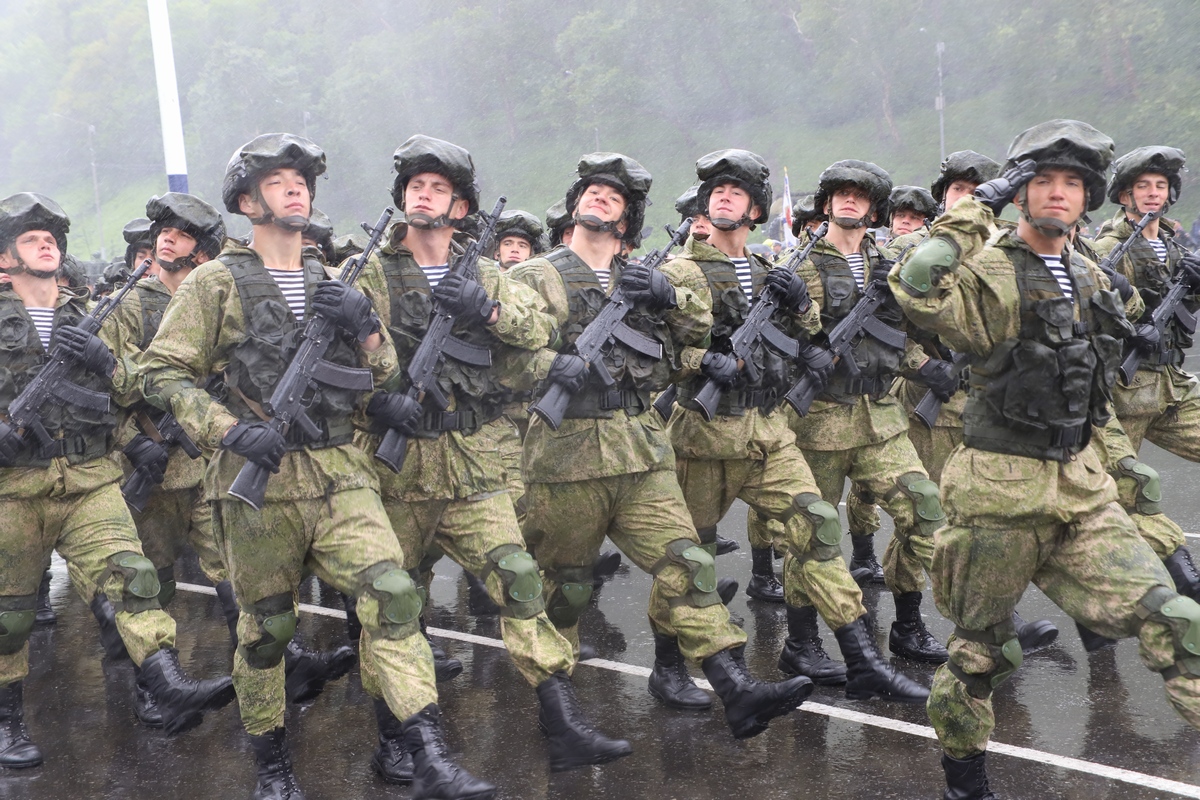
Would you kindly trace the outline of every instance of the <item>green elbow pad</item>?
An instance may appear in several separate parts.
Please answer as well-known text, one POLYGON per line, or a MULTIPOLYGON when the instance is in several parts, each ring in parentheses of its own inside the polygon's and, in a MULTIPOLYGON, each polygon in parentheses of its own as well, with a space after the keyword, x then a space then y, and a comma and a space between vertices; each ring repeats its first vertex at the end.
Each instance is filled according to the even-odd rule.
POLYGON ((942 276, 954 270, 959 262, 960 250, 954 242, 941 236, 933 236, 926 239, 913 250, 906 261, 901 265, 898 275, 901 286, 909 295, 916 297, 927 297, 933 294, 935 285, 942 276))

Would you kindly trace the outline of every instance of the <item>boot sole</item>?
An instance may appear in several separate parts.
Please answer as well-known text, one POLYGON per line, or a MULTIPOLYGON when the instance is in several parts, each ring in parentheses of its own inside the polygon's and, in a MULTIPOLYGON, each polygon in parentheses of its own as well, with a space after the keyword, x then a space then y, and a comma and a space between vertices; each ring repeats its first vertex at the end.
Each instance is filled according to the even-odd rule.
MULTIPOLYGON (((649 694, 666 706, 673 709, 687 711, 707 711, 711 709, 713 705, 711 698, 704 704, 686 704, 670 699, 663 693, 657 690, 652 687, 648 687, 649 694)), ((698 691, 703 691, 696 687, 698 691)))
POLYGON ((815 687, 812 681, 808 680, 769 707, 759 710, 752 718, 745 721, 738 727, 732 730, 735 739, 749 739, 766 731, 770 721, 790 713, 798 708, 812 693, 815 687))
POLYGON ((782 593, 777 594, 761 592, 748 587, 745 593, 752 598, 764 602, 779 604, 784 603, 785 599, 782 593))
POLYGON ((391 785, 408 786, 412 784, 414 777, 412 773, 405 775, 399 775, 388 772, 381 767, 377 759, 373 757, 370 763, 373 771, 386 783, 391 785))
POLYGON ((632 747, 626 742, 624 747, 614 748, 608 751, 596 754, 589 758, 575 758, 551 759, 550 768, 552 772, 561 772, 588 766, 602 765, 629 755, 633 752, 632 747))
POLYGON ((237 696, 231 681, 229 684, 214 692, 205 700, 199 709, 191 709, 173 714, 163 708, 172 705, 168 702, 160 703, 165 732, 168 737, 173 737, 197 727, 203 720, 203 713, 207 711, 215 711, 231 703, 237 696))
POLYGON ((853 692, 847 691, 846 694, 847 699, 864 701, 879 700, 887 702, 892 702, 915 705, 925 705, 928 699, 928 693, 920 697, 912 697, 896 696, 885 693, 870 691, 857 691, 853 692))
POLYGON ((779 662, 777 666, 780 672, 789 677, 806 677, 816 685, 825 686, 841 686, 847 684, 847 675, 842 675, 839 677, 823 677, 799 672, 784 666, 783 662, 779 662))
POLYGON ((1030 655, 1041 651, 1051 646, 1057 640, 1059 633, 1058 628, 1051 626, 1040 628, 1027 647, 1022 643, 1022 650, 1024 655, 1030 655))
POLYGON ((18 770, 27 769, 41 766, 44 762, 44 758, 40 757, 36 761, 22 762, 6 762, 0 763, 0 767, 5 769, 18 770))
POLYGON ((455 659, 440 668, 435 668, 435 681, 438 683, 443 683, 451 681, 463 673, 463 666, 461 662, 455 659))

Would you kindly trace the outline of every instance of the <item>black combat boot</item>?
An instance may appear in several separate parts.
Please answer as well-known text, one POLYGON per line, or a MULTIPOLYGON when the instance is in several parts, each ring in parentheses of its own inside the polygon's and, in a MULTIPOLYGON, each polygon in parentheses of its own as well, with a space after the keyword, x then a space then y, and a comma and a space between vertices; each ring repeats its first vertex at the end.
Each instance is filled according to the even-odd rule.
POLYGON ((357 613, 357 598, 353 595, 344 594, 339 591, 338 593, 341 597, 346 616, 346 624, 347 634, 349 639, 353 645, 357 645, 360 641, 362 630, 362 625, 357 613))
POLYGON ((292 766, 290 752, 284 727, 279 727, 262 736, 249 735, 250 743, 255 755, 257 768, 257 784, 252 800, 304 800, 304 795, 299 786, 292 766))
POLYGON ((953 758, 944 753, 942 757, 942 764, 946 777, 947 789, 943 796, 944 800, 998 800, 997 796, 989 789, 986 771, 986 754, 982 753, 962 760, 953 758))
POLYGON ((551 771, 558 772, 584 766, 607 763, 632 753, 632 746, 625 740, 610 739, 594 729, 584 713, 575 694, 571 680, 565 671, 558 671, 535 688, 539 703, 539 726, 548 740, 551 771))
POLYGON ((160 711, 165 731, 168 736, 173 736, 191 729, 202 722, 204 711, 218 710, 233 701, 235 693, 231 678, 224 677, 216 679, 198 680, 188 677, 179 663, 176 649, 163 648, 146 658, 141 666, 141 673, 160 711))
POLYGON ((787 606, 788 635, 778 661, 778 668, 787 675, 800 675, 808 678, 818 685, 840 685, 847 682, 847 670, 845 665, 830 658, 824 649, 818 632, 816 609, 811 606, 799 607, 787 606))
POLYGON ((440 726, 440 713, 437 704, 430 704, 421 711, 401 722, 405 749, 411 754, 414 762, 412 800, 489 800, 494 797, 496 789, 494 785, 476 778, 450 760, 449 751, 440 726))
POLYGON ((715 538, 715 553, 719 556, 731 553, 740 549, 740 544, 736 541, 717 534, 715 538))
POLYGON ((1080 623, 1076 621, 1076 627, 1082 643, 1086 652, 1090 653, 1106 647, 1114 646, 1117 642, 1117 640, 1109 638, 1093 631, 1080 623))
MULTIPOLYGON (((1175 584, 1176 590, 1181 594, 1195 600, 1200 600, 1200 576, 1189 552, 1185 547, 1181 546, 1163 561, 1175 584)), ((39 593, 39 618, 40 616, 40 595, 39 593)))
POLYGON ((148 727, 159 728, 163 726, 162 714, 151 692, 143 672, 136 664, 134 668, 135 680, 135 714, 142 723, 148 727))
POLYGON ((740 584, 735 579, 727 578, 717 578, 717 584, 716 591, 721 600, 724 605, 728 606, 736 596, 740 584))
POLYGON ((593 563, 593 588, 598 588, 607 580, 615 575, 622 562, 622 554, 614 549, 600 553, 593 563))
POLYGON ((470 615, 478 617, 490 617, 499 615, 502 609, 491 597, 484 581, 470 571, 464 570, 464 574, 468 583, 468 608, 470 615))
POLYGON ((774 683, 760 682, 751 675, 745 664, 742 646, 724 650, 703 660, 702 668, 713 689, 723 703, 726 720, 735 738, 742 739, 753 737, 765 731, 770 720, 794 711, 812 693, 814 686, 809 678, 801 676, 774 683))
POLYGON ((96 593, 89 606, 99 626, 99 637, 106 656, 110 661, 128 660, 129 656, 116 624, 116 611, 112 604, 103 593, 96 593))
POLYGON ((49 601, 49 596, 51 581, 51 570, 46 569, 39 585, 35 615, 35 623, 39 626, 47 626, 56 624, 57 616, 49 601))
POLYGON ((398 785, 409 785, 413 780, 414 769, 412 756, 405 748, 401 722, 392 713, 384 699, 373 699, 378 731, 378 746, 372 758, 371 765, 375 772, 387 783, 398 785))
POLYGON ((425 617, 422 615, 419 619, 421 632, 429 644, 433 656, 435 671, 435 680, 439 683, 447 682, 459 676, 463 670, 462 662, 455 658, 449 657, 445 651, 428 635, 425 617))
POLYGON ((697 687, 688 672, 687 667, 676 638, 656 632, 654 636, 655 648, 655 659, 653 669, 649 678, 649 693, 669 707, 685 710, 709 710, 713 704, 709 694, 697 687))
POLYGON ((236 648, 238 644, 238 636, 237 629, 240 611, 231 582, 227 580, 218 582, 214 587, 228 628, 232 645, 236 648))
POLYGON ((929 690, 896 671, 882 659, 867 616, 865 614, 856 620, 834 631, 846 663, 847 676, 846 689, 846 698, 860 700, 880 699, 897 702, 924 704, 930 695, 929 690))
POLYGON ((307 649, 293 639, 287 643, 284 656, 285 668, 285 689, 287 700, 293 703, 303 703, 311 701, 321 694, 326 684, 342 677, 353 667, 358 658, 351 646, 343 646, 327 653, 307 649))
POLYGON ((1014 609, 1012 617, 1020 645, 1024 655, 1029 655, 1040 651, 1048 647, 1056 641, 1059 632, 1056 626, 1050 621, 1045 619, 1030 623, 1025 621, 1014 609))
POLYGON ((773 564, 772 549, 768 548, 752 548, 752 576, 746 590, 748 596, 761 601, 775 603, 784 603, 784 590, 775 573, 773 564))
POLYGON ((873 584, 881 585, 885 583, 883 568, 877 559, 874 549, 874 534, 852 535, 852 557, 849 563, 849 569, 860 585, 873 584))
POLYGON ((897 619, 893 622, 889 638, 889 649, 893 654, 922 662, 939 664, 948 661, 948 653, 945 647, 930 634, 921 617, 920 606, 922 599, 922 592, 909 592, 894 595, 897 619))
POLYGON ((30 740, 23 721, 23 681, 18 681, 0 688, 0 767, 12 769, 21 769, 39 766, 43 763, 43 756, 39 747, 30 740))

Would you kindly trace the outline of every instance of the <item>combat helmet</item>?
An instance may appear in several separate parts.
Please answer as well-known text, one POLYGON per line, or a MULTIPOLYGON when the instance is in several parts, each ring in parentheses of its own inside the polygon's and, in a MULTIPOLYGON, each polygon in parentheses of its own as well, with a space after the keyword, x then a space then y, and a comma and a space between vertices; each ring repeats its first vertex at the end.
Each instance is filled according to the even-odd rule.
POLYGON ((944 203, 947 190, 952 183, 959 180, 964 180, 978 185, 995 179, 1000 173, 1000 164, 977 152, 970 150, 962 150, 950 154, 942 161, 939 175, 930 188, 933 198, 940 204, 944 203))
POLYGON ((1169 185, 1168 205, 1177 203, 1182 187, 1182 175, 1186 158, 1183 151, 1177 148, 1164 146, 1144 146, 1136 149, 1116 159, 1112 166, 1112 174, 1108 182, 1107 197, 1113 204, 1122 205, 1119 194, 1130 189, 1137 178, 1142 174, 1149 173, 1159 174, 1167 178, 1169 185))
POLYGON ((202 253, 210 259, 215 258, 222 249, 226 233, 223 220, 217 209, 192 194, 169 192, 161 196, 151 198, 146 207, 146 213, 151 223, 150 233, 152 242, 156 243, 159 235, 164 228, 171 227, 182 231, 195 239, 195 249, 188 256, 170 261, 155 257, 161 267, 169 272, 196 266, 195 253, 202 253))
POLYGON ((15 194, 0 201, 0 250, 8 250, 21 234, 34 230, 43 230, 52 234, 58 245, 60 254, 66 254, 67 236, 70 226, 69 218, 56 202, 40 194, 24 192, 15 194))
POLYGON ((139 249, 154 249, 155 238, 150 234, 151 223, 149 219, 143 218, 137 218, 127 223, 123 229, 122 234, 127 244, 124 260, 126 267, 132 270, 136 266, 133 262, 139 249))
POLYGON ((866 227, 885 217, 888 198, 893 185, 888 173, 874 163, 857 160, 843 160, 834 163, 823 171, 818 180, 818 187, 814 197, 814 208, 823 213, 827 203, 838 189, 850 185, 856 186, 867 192, 871 206, 864 218, 857 220, 831 218, 833 223, 845 228, 866 227))
POLYGON ((697 205, 710 219, 714 227, 728 232, 748 224, 752 230, 756 224, 767 222, 772 202, 772 190, 768 179, 770 172, 764 160, 758 155, 746 150, 736 149, 727 149, 714 152, 701 157, 696 164, 697 175, 701 182, 697 192, 697 205), (751 199, 751 204, 759 206, 759 214, 752 219, 749 215, 750 210, 739 220, 717 219, 708 214, 711 194, 716 187, 730 182, 735 183, 748 193, 751 199))
MULTIPOLYGON (((240 194, 249 194, 261 200, 258 183, 263 174, 275 169, 290 168, 298 170, 304 177, 308 185, 310 200, 315 199, 315 179, 326 171, 325 152, 310 139, 286 133, 270 133, 258 136, 238 149, 231 158, 227 166, 222 189, 222 200, 227 211, 233 214, 242 214, 239 203, 240 194)), ((296 216, 278 218, 264 205, 264 216, 250 220, 252 224, 262 225, 273 223, 287 230, 300 231, 308 224, 307 218, 296 216)))
POLYGON ((808 194, 800 197, 792 207, 792 232, 793 236, 799 237, 809 221, 823 218, 824 214, 816 209, 814 195, 808 194))
MULTIPOLYGON (((1112 161, 1114 150, 1113 140, 1087 123, 1074 120, 1058 119, 1038 124, 1017 135, 1008 151, 1004 171, 1016 166, 1022 160, 1033 159, 1039 168, 1066 168, 1077 172, 1083 177, 1087 194, 1085 211, 1095 210, 1104 204, 1106 184, 1105 175, 1112 161)), ((1025 209, 1020 215, 1036 229, 1047 235, 1060 236, 1068 234, 1075 223, 1067 225, 1060 220, 1049 218, 1033 219, 1025 209)), ((1017 196, 1024 203, 1026 187, 1022 187, 1017 196)))
POLYGON ((904 209, 910 209, 923 216, 928 222, 938 215, 938 204, 930 192, 921 187, 906 185, 896 186, 891 192, 888 201, 888 218, 897 211, 904 209))
POLYGON ((577 166, 577 177, 566 193, 566 207, 574 223, 593 231, 610 233, 624 242, 633 250, 640 245, 645 209, 649 202, 648 195, 652 182, 652 176, 640 163, 619 153, 597 152, 582 156, 577 166), (602 183, 619 191, 626 200, 626 207, 621 219, 611 222, 603 222, 591 215, 580 216, 576 210, 578 200, 586 188, 594 183, 602 183), (624 234, 617 232, 622 221, 626 224, 624 234))
POLYGON ((315 242, 317 247, 326 263, 336 263, 336 249, 334 244, 333 227, 330 219, 325 213, 314 207, 311 212, 308 224, 302 232, 302 236, 315 242))
POLYGON ((524 238, 530 243, 532 255, 536 255, 543 251, 544 239, 544 230, 541 222, 534 216, 527 212, 519 210, 510 210, 502 213, 498 221, 495 233, 495 239, 498 244, 504 237, 517 236, 524 238))
MULTIPOLYGON (((393 157, 396 174, 392 190, 392 196, 397 208, 404 210, 405 190, 410 179, 416 175, 429 172, 443 176, 453 185, 455 196, 468 202, 467 217, 479 212, 479 187, 475 167, 470 153, 460 146, 425 135, 418 134, 411 137, 398 147, 393 157)), ((406 213, 407 222, 414 227, 436 229, 450 225, 461 227, 462 221, 453 221, 445 213, 436 218, 430 218, 425 215, 411 215, 406 213)))
POLYGON ((688 218, 697 216, 698 214, 707 216, 707 209, 702 209, 698 201, 698 196, 699 184, 694 184, 687 189, 675 202, 675 208, 681 217, 681 221, 688 218))

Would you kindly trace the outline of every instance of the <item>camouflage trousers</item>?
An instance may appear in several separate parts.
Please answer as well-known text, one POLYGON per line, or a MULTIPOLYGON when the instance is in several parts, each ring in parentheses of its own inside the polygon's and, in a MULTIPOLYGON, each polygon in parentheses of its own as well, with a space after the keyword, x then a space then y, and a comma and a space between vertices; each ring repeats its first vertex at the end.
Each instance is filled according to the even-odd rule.
POLYGON ((1119 383, 1114 388, 1114 408, 1135 452, 1139 451, 1143 441, 1147 440, 1164 449, 1190 461, 1200 462, 1200 382, 1195 377, 1181 371, 1169 368, 1160 373, 1142 369, 1136 373, 1133 387, 1127 387, 1119 383))
POLYGON ((379 675, 382 695, 397 718, 406 719, 437 699, 431 650, 414 620, 410 625, 397 626, 384 619, 380 601, 371 590, 371 573, 380 569, 404 567, 404 554, 391 529, 379 495, 373 489, 363 488, 332 492, 328 497, 266 503, 260 512, 239 500, 222 500, 214 505, 213 528, 225 559, 241 611, 238 625, 239 645, 234 657, 233 680, 245 729, 252 735, 262 735, 284 724, 284 661, 264 669, 252 667, 246 657, 247 645, 255 646, 268 636, 261 624, 270 614, 264 607, 281 597, 292 597, 294 614, 298 583, 307 569, 343 593, 358 597, 358 614, 368 637, 361 646, 363 660, 371 660, 379 675))
MULTIPOLYGON (((1031 581, 1074 619, 1102 635, 1115 638, 1138 636, 1142 661, 1153 671, 1168 670, 1190 657, 1164 616, 1150 614, 1141 604, 1153 588, 1174 594, 1170 575, 1114 501, 1080 512, 1079 494, 1069 497, 1071 477, 1064 470, 1088 468, 991 454, 992 461, 974 460, 975 451, 964 448, 955 453, 945 471, 950 525, 937 531, 932 576, 934 598, 940 612, 958 627, 949 642, 950 662, 936 671, 926 710, 945 752, 958 759, 984 752, 995 722, 990 690, 1020 665, 1021 658, 1010 616, 1031 581), (1016 498, 1050 496, 1062 491, 1063 501, 1044 504, 1040 515, 1016 498), (1029 475, 1023 462, 1041 466, 1029 475), (1004 525, 1005 513, 1020 514, 1004 525)), ((1191 725, 1200 725, 1200 668, 1190 674, 1164 675, 1167 699, 1191 725)))
POLYGON ((932 531, 941 521, 923 517, 918 501, 905 492, 903 482, 927 478, 912 443, 903 432, 882 442, 846 450, 829 451, 807 450, 805 455, 822 497, 834 505, 840 500, 847 478, 871 494, 894 520, 894 534, 886 549, 883 564, 886 584, 894 594, 923 591, 926 584, 925 575, 932 560, 933 546, 932 531))
POLYGON ((1114 415, 1106 426, 1094 429, 1092 444, 1106 469, 1116 482, 1119 503, 1135 524, 1139 533, 1161 559, 1165 560, 1186 543, 1186 537, 1181 527, 1164 513, 1159 506, 1161 491, 1157 476, 1138 460, 1136 451, 1119 420, 1114 415), (1151 472, 1155 478, 1149 480, 1151 472))
MULTIPOLYGON (((525 537, 545 573, 544 589, 548 609, 562 601, 563 576, 572 575, 590 594, 592 566, 606 536, 639 568, 654 575, 648 610, 651 626, 656 632, 676 638, 685 657, 697 661, 746 642, 746 633, 730 623, 728 611, 712 590, 699 600, 689 567, 667 555, 672 544, 683 541, 700 544, 674 470, 656 470, 572 482, 528 484, 527 489, 528 508, 524 528, 525 537)), ((574 644, 578 642, 577 622, 559 627, 574 644)))
MULTIPOLYGON (((397 540, 406 553, 426 553, 435 547, 475 576, 482 575, 491 563, 488 553, 507 544, 525 548, 509 493, 501 493, 465 500, 441 500, 407 503, 388 500, 385 507, 397 540)), ((502 613, 500 619, 502 638, 517 668, 531 685, 537 686, 559 670, 573 671, 575 659, 571 643, 561 635, 543 611, 524 620, 502 613)), ((492 601, 504 608, 508 599, 501 572, 491 569, 485 580, 492 601)), ((376 671, 369 659, 363 657, 361 670, 364 689, 373 696, 378 696, 376 671)))
POLYGON ((679 483, 696 529, 715 528, 737 498, 746 502, 760 519, 770 520, 782 526, 786 550, 783 573, 786 602, 794 607, 813 605, 831 628, 835 629, 854 621, 865 613, 861 591, 849 573, 838 546, 817 539, 814 524, 795 506, 794 499, 808 493, 814 501, 818 494, 809 466, 798 448, 790 446, 769 453, 764 460, 709 460, 677 458, 676 466, 679 483))
MULTIPOLYGON (((211 510, 201 487, 191 489, 159 490, 151 494, 142 513, 134 516, 137 533, 145 555, 155 565, 161 584, 160 603, 165 609, 175 594, 174 565, 183 552, 185 546, 190 543, 197 553, 201 570, 213 584, 229 579, 222 556, 217 549, 213 533, 211 510)), ((69 575, 72 585, 83 598, 91 598, 97 589, 75 565, 68 565, 69 575)))
MULTIPOLYGON (((176 622, 158 606, 158 598, 136 598, 125 591, 131 577, 117 562, 122 555, 143 555, 132 519, 116 482, 85 492, 65 495, 57 492, 41 497, 0 500, 0 608, 7 610, 34 609, 39 583, 52 550, 57 550, 71 568, 79 572, 90 586, 99 587, 114 602, 117 628, 134 663, 140 665, 144 659, 161 649, 175 646, 176 622)), ((23 679, 28 673, 28 646, 27 642, 15 653, 0 655, 0 686, 23 679)))
MULTIPOLYGON (((506 420, 511 424, 506 426, 499 442, 499 454, 505 470, 506 483, 512 504, 517 513, 518 523, 523 519, 525 508, 525 489, 521 469, 523 453, 523 431, 521 426, 511 420, 506 420)), ((527 427, 528 419, 523 421, 527 427)))

